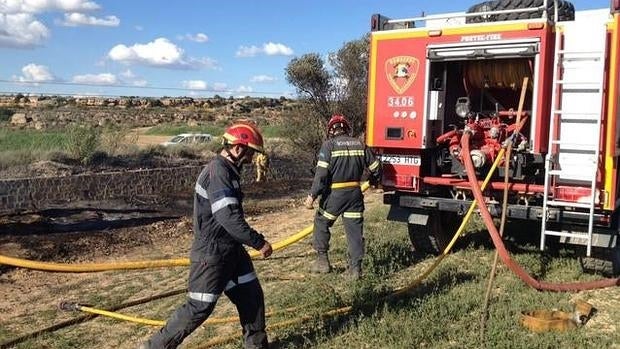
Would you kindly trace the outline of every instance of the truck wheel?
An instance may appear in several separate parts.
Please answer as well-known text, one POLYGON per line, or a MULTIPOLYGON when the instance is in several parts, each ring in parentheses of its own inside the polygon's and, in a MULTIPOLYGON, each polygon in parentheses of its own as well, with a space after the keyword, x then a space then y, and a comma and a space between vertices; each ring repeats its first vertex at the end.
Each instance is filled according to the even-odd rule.
POLYGON ((604 258, 590 257, 580 257, 579 259, 581 266, 582 270, 587 273, 590 273, 606 275, 612 275, 616 274, 615 267, 616 269, 616 265, 614 262, 604 258))
POLYGON ((433 211, 430 214, 426 225, 408 224, 408 234, 414 250, 418 253, 436 255, 440 255, 450 241, 453 235, 460 224, 461 220, 457 214, 449 212, 443 212, 433 211))
MULTIPOLYGON (((544 5, 544 0, 495 0, 491 1, 487 1, 474 5, 467 10, 467 13, 506 10, 524 8, 540 7, 544 5)), ((542 11, 535 11, 537 12, 507 13, 494 15, 476 16, 466 18, 466 23, 476 23, 502 21, 522 19, 539 18, 542 16, 542 11)), ((574 20, 575 16, 575 10, 573 4, 568 1, 562 0, 556 0, 558 3, 558 21, 567 21, 574 20)), ((554 18, 554 0, 548 0, 548 14, 551 20, 554 18)))

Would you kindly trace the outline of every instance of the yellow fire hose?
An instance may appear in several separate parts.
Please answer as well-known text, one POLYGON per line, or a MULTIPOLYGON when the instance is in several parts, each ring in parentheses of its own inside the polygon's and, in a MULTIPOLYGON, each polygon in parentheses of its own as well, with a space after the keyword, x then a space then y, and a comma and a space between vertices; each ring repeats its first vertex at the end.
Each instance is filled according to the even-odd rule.
MULTIPOLYGON (((408 285, 395 291, 391 296, 398 296, 408 292, 419 285, 441 262, 447 255, 462 233, 465 227, 477 205, 477 201, 475 199, 470 206, 463 219, 461 224, 454 235, 452 239, 441 254, 435 260, 433 264, 416 279, 408 285)), ((492 176, 499 164, 505 152, 505 148, 502 148, 497 155, 497 156, 481 186, 481 189, 484 190, 488 184, 492 176)))
MULTIPOLYGON (((463 219, 461 224, 455 233, 452 239, 440 255, 428 269, 424 271, 421 275, 408 285, 402 288, 395 290, 388 298, 397 297, 407 293, 420 284, 441 262, 447 255, 461 235, 465 227, 476 207, 477 202, 475 199, 470 206, 463 219)), ((98 309, 76 305, 76 310, 93 313, 122 320, 131 321, 148 325, 161 326, 166 322, 160 320, 156 320, 134 317, 98 309)), ((505 149, 502 148, 498 154, 487 175, 482 184, 481 188, 484 190, 488 184, 492 176, 504 155, 505 149)), ((290 320, 275 324, 267 327, 270 329, 287 326, 309 320, 311 316, 304 316, 297 319, 290 320)), ((216 338, 207 343, 204 347, 211 347, 232 341, 238 338, 238 334, 234 336, 216 338)), ((352 310, 351 305, 326 312, 322 316, 327 317, 337 315, 346 314, 352 310)), ((213 319, 215 323, 220 323, 227 322, 222 319, 213 319)), ((362 187, 363 192, 369 187, 367 181, 362 187)))
MULTIPOLYGON (((0 264, 9 265, 19 267, 46 271, 79 273, 86 272, 95 272, 113 270, 144 269, 149 268, 187 266, 191 264, 188 258, 169 259, 145 261, 102 263, 67 264, 59 263, 34 261, 1 255, 0 256, 0 264)), ((277 242, 272 245, 273 250, 277 251, 297 242, 312 233, 314 227, 311 225, 283 240, 277 242)), ((259 251, 251 251, 249 255, 253 258, 260 256, 259 251)), ((362 191, 369 189, 369 182, 364 182, 361 186, 362 191)))
MULTIPOLYGON (((87 313, 100 315, 120 320, 153 326, 164 326, 167 321, 161 320, 156 320, 126 315, 116 312, 108 311, 79 304, 70 302, 60 302, 59 309, 67 311, 81 311, 87 313)), ((206 324, 219 324, 230 323, 239 321, 239 316, 230 316, 232 317, 214 318, 210 318, 205 321, 206 324)), ((265 313, 266 318, 276 314, 292 312, 299 310, 301 307, 293 307, 291 308, 286 308, 282 310, 274 311, 269 311, 265 313)))
MULTIPOLYGON (((78 272, 87 272, 113 270, 151 268, 173 266, 189 266, 189 258, 147 261, 112 263, 88 263, 76 265, 33 261, 0 255, 0 263, 14 266, 47 271, 78 272)), ((477 203, 474 199, 459 228, 443 252, 430 267, 410 284, 393 292, 389 297, 396 297, 406 293, 417 286, 436 268, 449 252, 462 233, 474 210, 477 203)), ((76 304, 68 305, 63 305, 85 312, 153 326, 161 326, 166 323, 161 320, 154 320, 130 316, 76 304)), ((290 245, 304 238, 312 232, 313 227, 309 226, 297 233, 273 245, 274 251, 290 245)), ((303 316, 296 319, 284 321, 267 327, 273 329, 288 326, 310 320, 313 316, 303 316)), ((487 186, 504 153, 504 149, 501 149, 485 179, 482 185, 483 190, 487 186)), ((205 347, 211 347, 235 340, 239 335, 216 338, 206 343, 205 347)), ((320 316, 327 317, 344 314, 352 310, 351 305, 326 312, 320 316)), ((207 320, 207 323, 224 323, 237 321, 238 317, 229 317, 227 318, 215 318, 207 320)), ((369 183, 362 183, 362 191, 369 189, 369 183)), ((250 256, 255 257, 260 254, 256 251, 251 251, 250 256)), ((289 308, 279 312, 295 311, 297 308, 289 308)))
MULTIPOLYGON (((239 339, 239 335, 237 334, 227 336, 217 337, 209 341, 202 346, 195 347, 197 348, 195 349, 210 348, 223 345, 234 341, 239 339)), ((272 330, 298 324, 307 321, 311 320, 314 316, 306 315, 295 319, 287 320, 270 325, 265 328, 268 330, 272 330)), ((344 307, 328 311, 320 315, 321 317, 326 318, 334 316, 346 314, 352 310, 351 306, 344 307)))
MULTIPOLYGON (((461 235, 477 204, 475 199, 470 206, 463 219, 461 224, 454 235, 452 239, 443 251, 441 255, 436 258, 433 264, 427 269, 417 278, 408 285, 392 292, 387 298, 393 298, 401 296, 409 292, 420 284, 441 262, 447 255, 457 240, 461 235)), ((216 347, 239 339, 238 333, 233 335, 225 336, 215 338, 209 341, 202 346, 196 347, 200 349, 216 347)), ((267 330, 271 330, 301 323, 312 319, 312 316, 303 316, 295 319, 284 321, 267 326, 267 330)), ((502 148, 498 154, 493 164, 481 186, 482 190, 485 189, 504 155, 505 149, 502 148)), ((353 310, 352 306, 347 306, 332 310, 322 313, 321 317, 329 317, 346 314, 353 310)))
MULTIPOLYGON (((61 263, 45 262, 35 261, 0 255, 0 264, 2 264, 25 268, 45 271, 77 273, 90 272, 96 272, 114 270, 143 269, 165 267, 189 266, 191 261, 187 258, 168 259, 145 261, 102 263, 67 264, 61 263)), ((273 250, 276 251, 284 248, 299 241, 312 233, 313 229, 312 224, 297 233, 277 242, 272 245, 273 250)), ((260 256, 259 251, 251 251, 249 255, 253 258, 260 256)), ((362 191, 369 189, 369 182, 364 182, 361 186, 362 191)))
MULTIPOLYGON (((96 272, 114 270, 145 269, 150 268, 185 266, 191 265, 189 258, 166 259, 158 260, 143 261, 100 263, 66 264, 60 263, 35 261, 0 255, 0 264, 45 271, 78 273, 89 272, 96 272)), ((282 249, 304 238, 313 232, 313 226, 309 226, 295 234, 283 240, 274 243, 272 247, 274 251, 282 249)), ((248 254, 253 258, 261 255, 258 251, 252 251, 248 254)))

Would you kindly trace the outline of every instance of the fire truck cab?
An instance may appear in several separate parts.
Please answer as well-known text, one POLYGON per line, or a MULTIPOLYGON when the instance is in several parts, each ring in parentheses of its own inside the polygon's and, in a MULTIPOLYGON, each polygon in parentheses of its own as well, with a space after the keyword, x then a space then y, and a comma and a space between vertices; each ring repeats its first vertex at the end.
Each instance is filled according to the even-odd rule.
MULTIPOLYGON (((540 232, 540 248, 545 249, 551 239, 584 246, 585 256, 600 251, 613 256, 617 273, 620 262, 615 246, 618 233, 618 159, 620 144, 618 129, 620 21, 620 1, 612 1, 611 8, 577 12, 569 2, 558 0, 496 0, 474 5, 465 12, 399 19, 392 19, 376 14, 371 17, 371 45, 366 142, 382 158, 384 202, 391 206, 387 219, 406 222, 415 249, 436 254, 442 252, 472 201, 471 188, 463 166, 465 155, 473 160, 480 183, 488 173, 500 150, 511 141, 512 147, 509 160, 507 218, 513 222, 535 223, 536 231, 523 231, 529 234, 540 232), (461 142, 464 131, 471 134, 470 152, 464 155, 461 142)), ((494 216, 501 216, 505 170, 502 162, 485 190, 486 204, 494 216)))

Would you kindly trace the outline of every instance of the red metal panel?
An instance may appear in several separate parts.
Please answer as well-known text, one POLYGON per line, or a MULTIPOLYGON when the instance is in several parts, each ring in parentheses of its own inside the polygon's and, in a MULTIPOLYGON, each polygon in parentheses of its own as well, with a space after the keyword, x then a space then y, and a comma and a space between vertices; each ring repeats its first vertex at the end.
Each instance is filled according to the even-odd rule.
POLYGON ((374 130, 375 146, 390 147, 421 148, 424 112, 424 90, 426 71, 425 60, 427 37, 401 39, 383 40, 377 41, 376 71, 376 91, 374 117, 375 115, 374 130), (387 128, 402 129, 402 139, 387 139, 387 128))
POLYGON ((372 117, 372 146, 377 147, 422 148, 423 119, 426 118, 424 89, 426 82, 426 56, 427 46, 434 45, 469 42, 482 45, 487 41, 496 41, 533 38, 539 38, 541 50, 538 71, 538 93, 534 100, 537 105, 537 115, 531 120, 537 120, 531 136, 534 142, 534 152, 539 153, 546 151, 548 140, 548 130, 550 110, 550 96, 553 72, 553 35, 548 25, 541 29, 529 29, 524 25, 517 31, 514 26, 498 26, 469 28, 468 27, 445 30, 441 36, 428 37, 425 30, 412 31, 410 37, 403 33, 376 37, 374 62, 376 78, 375 85, 370 87, 375 92, 374 109, 369 111, 369 117, 372 117), (386 131, 388 127, 403 128, 403 140, 386 139, 386 131), (407 67, 407 76, 398 67, 407 67))

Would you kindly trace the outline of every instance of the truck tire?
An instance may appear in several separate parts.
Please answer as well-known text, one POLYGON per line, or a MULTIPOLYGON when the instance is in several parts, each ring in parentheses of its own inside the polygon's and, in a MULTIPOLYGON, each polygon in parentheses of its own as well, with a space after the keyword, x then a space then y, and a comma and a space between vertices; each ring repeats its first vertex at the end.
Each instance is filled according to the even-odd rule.
POLYGON ((414 251, 426 255, 440 255, 448 244, 456 230, 460 224, 461 220, 457 214, 449 212, 444 212, 434 211, 429 214, 427 225, 408 224, 408 233, 414 251))
POLYGON ((613 260, 610 260, 606 258, 588 257, 580 257, 579 260, 583 272, 588 273, 607 275, 611 276, 618 274, 616 270, 616 265, 613 260))
POLYGON ((583 271, 597 273, 614 277, 620 276, 620 246, 616 246, 610 249, 606 249, 602 252, 599 250, 596 256, 590 257, 584 257, 580 258, 580 263, 583 271))
MULTIPOLYGON (((482 2, 471 7, 466 12, 471 13, 490 11, 495 11, 525 8, 540 7, 544 5, 544 0, 494 0, 482 2)), ((523 19, 538 18, 542 18, 542 11, 535 11, 537 12, 506 13, 493 15, 477 16, 466 18, 466 23, 476 23, 502 21, 523 19)), ((558 21, 570 21, 575 19, 575 10, 573 4, 565 0, 556 0, 558 3, 558 21)), ((548 15, 550 19, 554 19, 554 0, 548 0, 548 15)))

